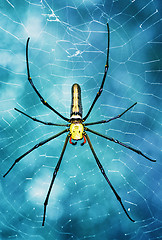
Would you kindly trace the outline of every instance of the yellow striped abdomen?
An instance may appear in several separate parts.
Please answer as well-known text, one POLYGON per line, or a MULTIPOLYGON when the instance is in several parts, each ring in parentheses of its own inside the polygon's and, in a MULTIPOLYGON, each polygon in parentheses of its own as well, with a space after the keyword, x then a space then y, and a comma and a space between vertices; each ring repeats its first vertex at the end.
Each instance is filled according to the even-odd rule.
POLYGON ((81 89, 79 85, 75 83, 74 85, 73 83, 72 90, 72 96, 71 111, 71 119, 82 119, 82 110, 81 95, 81 89))

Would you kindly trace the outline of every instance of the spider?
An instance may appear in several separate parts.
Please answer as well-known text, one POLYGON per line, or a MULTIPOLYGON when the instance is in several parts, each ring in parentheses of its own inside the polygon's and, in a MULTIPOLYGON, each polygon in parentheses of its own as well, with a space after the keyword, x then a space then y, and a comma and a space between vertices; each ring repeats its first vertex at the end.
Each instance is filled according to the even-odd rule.
POLYGON ((72 98, 70 118, 67 118, 61 114, 48 103, 44 99, 40 93, 35 86, 30 76, 28 56, 28 50, 29 42, 30 38, 27 39, 26 48, 26 60, 28 81, 38 96, 43 105, 44 105, 69 124, 58 124, 50 122, 45 122, 30 116, 22 111, 15 108, 15 110, 24 115, 32 120, 46 125, 59 126, 63 126, 67 128, 60 132, 38 143, 26 152, 16 159, 9 169, 4 175, 3 177, 7 177, 6 176, 18 162, 30 153, 41 146, 63 134, 68 132, 64 144, 60 157, 54 170, 53 175, 44 203, 44 209, 42 225, 43 227, 45 223, 46 211, 51 191, 56 177, 59 170, 66 147, 69 141, 71 145, 76 145, 78 140, 82 140, 82 147, 87 141, 98 166, 103 176, 112 190, 124 211, 128 218, 133 222, 136 222, 129 215, 120 197, 108 178, 102 165, 98 158, 92 145, 89 137, 87 132, 89 132, 113 142, 133 151, 151 161, 156 162, 157 161, 148 157, 139 150, 132 147, 118 140, 106 135, 104 135, 88 128, 87 126, 107 123, 123 116, 127 112, 134 107, 138 103, 136 102, 120 114, 114 117, 107 120, 102 120, 94 122, 88 123, 84 123, 89 116, 96 102, 101 95, 104 85, 107 73, 109 66, 109 55, 110 35, 109 24, 107 23, 108 42, 107 49, 107 55, 104 73, 100 88, 95 97, 86 115, 82 117, 81 89, 77 83, 73 84, 72 89, 72 98))

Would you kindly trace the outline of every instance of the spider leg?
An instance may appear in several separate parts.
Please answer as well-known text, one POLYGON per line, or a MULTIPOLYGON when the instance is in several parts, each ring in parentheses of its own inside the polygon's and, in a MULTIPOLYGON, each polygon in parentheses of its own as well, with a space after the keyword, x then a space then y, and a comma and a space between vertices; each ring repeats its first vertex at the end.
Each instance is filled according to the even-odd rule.
POLYGON ((87 114, 83 119, 84 122, 88 117, 97 100, 100 96, 103 90, 103 88, 105 81, 107 73, 109 66, 109 61, 108 63, 109 59, 109 51, 110 39, 110 35, 109 24, 107 23, 108 39, 107 55, 106 61, 104 74, 102 82, 98 92, 97 92, 96 96, 93 101, 92 105, 91 105, 89 110, 87 114))
POLYGON ((132 105, 127 109, 123 112, 115 117, 111 118, 107 120, 103 120, 95 122, 90 123, 86 123, 83 125, 87 126, 90 125, 94 125, 98 124, 107 123, 111 121, 121 117, 123 115, 133 107, 137 104, 137 102, 132 105))
POLYGON ((12 169, 16 164, 17 163, 23 158, 37 148, 43 145, 57 137, 70 130, 68 129, 66 129, 62 131, 53 136, 48 138, 48 139, 42 141, 37 144, 29 150, 15 160, 15 161, 9 169, 3 176, 3 177, 7 177, 6 176, 12 169))
POLYGON ((47 107, 54 112, 59 116, 66 121, 69 121, 69 119, 65 117, 56 110, 50 105, 46 102, 37 89, 34 84, 30 76, 29 66, 28 55, 28 47, 30 38, 27 39, 26 48, 26 56, 27 70, 28 80, 31 85, 38 96, 39 97, 41 102, 47 107))
POLYGON ((90 129, 86 127, 85 130, 90 132, 94 134, 104 138, 115 143, 119 144, 124 147, 133 151, 139 154, 140 155, 141 155, 147 159, 153 162, 156 162, 156 160, 154 160, 148 157, 139 150, 132 147, 126 144, 121 142, 118 140, 108 136, 106 136, 90 129))
POLYGON ((45 122, 32 117, 27 114, 16 108, 13 109, 15 110, 29 118, 34 121, 39 122, 45 125, 60 126, 64 126, 68 127, 70 125, 68 124, 57 124, 49 122, 45 122))
POLYGON ((62 159, 64 153, 68 142, 68 140, 70 136, 69 134, 68 134, 65 141, 60 157, 55 168, 54 173, 53 171, 53 176, 51 181, 50 186, 48 190, 48 191, 44 204, 44 210, 43 219, 42 226, 44 226, 46 211, 46 210, 48 203, 49 198, 52 188, 53 185, 58 171, 59 171, 59 169, 62 159))
POLYGON ((129 219, 133 222, 135 222, 129 215, 124 206, 122 202, 121 198, 116 191, 110 181, 106 174, 104 169, 97 156, 94 150, 88 135, 85 132, 85 135, 87 139, 88 143, 93 154, 95 159, 98 166, 101 171, 101 172, 109 185, 115 195, 117 199, 120 203, 124 211, 129 219))

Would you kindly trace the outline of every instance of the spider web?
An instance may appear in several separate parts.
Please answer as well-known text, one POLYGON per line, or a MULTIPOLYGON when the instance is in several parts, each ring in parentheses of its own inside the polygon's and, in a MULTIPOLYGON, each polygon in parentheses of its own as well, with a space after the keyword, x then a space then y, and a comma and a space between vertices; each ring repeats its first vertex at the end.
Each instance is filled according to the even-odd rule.
POLYGON ((162 239, 162 208, 161 201, 162 197, 161 176, 162 169, 161 160, 161 65, 161 11, 160 0, 71 0, 67 1, 37 0, 16 1, 12 0, 1 0, 0 7, 0 54, 0 85, 1 89, 0 102, 1 171, 0 230, 0 239, 78 239, 141 239, 162 239), (137 101, 139 103, 119 119, 106 124, 90 126, 94 130, 115 138, 140 150, 152 159, 157 159, 156 163, 151 162, 135 153, 116 144, 89 133, 92 144, 111 182, 120 196, 130 216, 137 221, 133 224, 127 217, 113 193, 98 168, 88 145, 80 146, 80 142, 75 146, 68 144, 64 157, 50 196, 45 224, 42 228, 43 205, 51 179, 65 140, 65 134, 36 150, 20 161, 6 177, 2 177, 14 161, 18 157, 39 142, 63 130, 63 127, 44 126, 14 111, 15 107, 28 114, 44 121, 50 121, 56 123, 65 123, 59 117, 41 104, 37 96, 27 80, 25 56, 25 48, 26 40, 30 35, 29 53, 30 69, 33 82, 46 100, 58 111, 66 117, 70 117, 71 91, 71 85, 76 82, 81 85, 82 93, 83 114, 86 114, 100 86, 102 80, 106 58, 107 36, 106 22, 110 24, 110 65, 103 92, 86 122, 108 119, 117 115, 137 101))

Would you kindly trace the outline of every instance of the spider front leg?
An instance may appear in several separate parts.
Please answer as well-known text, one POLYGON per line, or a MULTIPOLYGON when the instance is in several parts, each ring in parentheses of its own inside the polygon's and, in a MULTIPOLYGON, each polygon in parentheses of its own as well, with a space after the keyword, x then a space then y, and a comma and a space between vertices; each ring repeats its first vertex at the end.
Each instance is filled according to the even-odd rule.
POLYGON ((85 132, 85 137, 86 137, 91 150, 93 154, 97 164, 99 168, 100 169, 102 174, 106 180, 110 187, 114 193, 117 199, 120 203, 125 213, 129 219, 133 222, 135 222, 129 215, 124 206, 122 202, 121 198, 116 191, 110 181, 106 174, 104 169, 97 156, 94 150, 88 135, 85 132))
POLYGON ((44 204, 44 210, 43 219, 42 226, 44 226, 46 211, 46 210, 48 203, 49 198, 52 188, 53 185, 58 171, 59 171, 60 165, 65 151, 68 141, 68 140, 70 136, 69 134, 68 134, 65 141, 61 154, 61 155, 57 164, 53 173, 53 176, 51 181, 50 186, 48 190, 48 191, 44 204))
POLYGON ((101 137, 113 142, 118 144, 126 148, 131 150, 132 151, 133 151, 149 160, 150 161, 155 162, 157 161, 148 157, 139 150, 132 147, 126 144, 121 142, 118 140, 108 136, 102 134, 92 130, 86 127, 85 130, 90 132, 101 137))
POLYGON ((19 161, 34 150, 50 141, 66 132, 70 130, 68 129, 66 129, 49 138, 40 142, 26 152, 15 160, 11 167, 9 169, 3 176, 3 177, 7 177, 6 176, 19 161))

